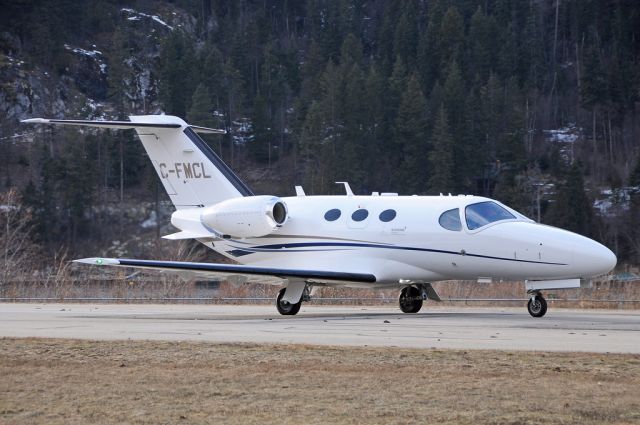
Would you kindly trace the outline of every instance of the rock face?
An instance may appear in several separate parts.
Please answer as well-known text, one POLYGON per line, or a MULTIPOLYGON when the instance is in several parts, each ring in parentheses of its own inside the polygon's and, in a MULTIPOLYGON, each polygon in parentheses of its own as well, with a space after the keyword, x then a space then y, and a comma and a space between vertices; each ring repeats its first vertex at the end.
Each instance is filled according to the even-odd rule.
POLYGON ((157 2, 147 4, 152 10, 139 11, 134 9, 113 7, 109 12, 115 17, 115 27, 113 33, 96 33, 93 38, 85 40, 70 40, 60 47, 66 66, 62 69, 52 69, 41 62, 40 58, 29 55, 18 35, 7 32, 0 33, 0 127, 7 133, 15 130, 20 119, 37 116, 91 118, 114 118, 133 113, 156 113, 161 111, 157 101, 158 74, 157 70, 162 39, 173 31, 181 31, 191 35, 195 29, 195 18, 170 4, 157 2))

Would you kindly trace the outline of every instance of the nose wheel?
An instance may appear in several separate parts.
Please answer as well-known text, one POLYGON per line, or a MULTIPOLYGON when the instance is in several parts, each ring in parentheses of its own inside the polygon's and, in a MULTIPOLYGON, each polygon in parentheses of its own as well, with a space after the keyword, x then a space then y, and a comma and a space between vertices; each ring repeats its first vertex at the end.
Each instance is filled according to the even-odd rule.
POLYGON ((536 293, 529 299, 527 307, 529 314, 533 317, 542 317, 546 314, 547 310, 547 303, 545 299, 541 293, 536 293))

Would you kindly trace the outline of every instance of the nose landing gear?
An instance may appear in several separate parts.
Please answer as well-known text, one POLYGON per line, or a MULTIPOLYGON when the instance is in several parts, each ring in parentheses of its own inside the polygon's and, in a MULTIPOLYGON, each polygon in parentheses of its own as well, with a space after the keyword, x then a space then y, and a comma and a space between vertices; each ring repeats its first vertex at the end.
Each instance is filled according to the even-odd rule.
POLYGON ((528 302, 527 307, 529 314, 533 317, 542 317, 546 314, 547 310, 547 303, 545 299, 540 292, 534 292, 528 302))

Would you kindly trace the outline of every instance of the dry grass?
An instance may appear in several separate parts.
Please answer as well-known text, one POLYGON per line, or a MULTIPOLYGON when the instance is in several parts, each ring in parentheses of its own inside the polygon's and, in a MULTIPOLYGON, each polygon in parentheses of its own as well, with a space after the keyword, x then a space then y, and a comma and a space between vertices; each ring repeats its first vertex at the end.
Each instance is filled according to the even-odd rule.
POLYGON ((67 424, 104 423, 431 423, 545 424, 550 423, 594 424, 599 423, 640 423, 640 355, 561 354, 510 352, 353 348, 154 342, 100 342, 72 340, 0 339, 0 424, 27 423, 67 424))

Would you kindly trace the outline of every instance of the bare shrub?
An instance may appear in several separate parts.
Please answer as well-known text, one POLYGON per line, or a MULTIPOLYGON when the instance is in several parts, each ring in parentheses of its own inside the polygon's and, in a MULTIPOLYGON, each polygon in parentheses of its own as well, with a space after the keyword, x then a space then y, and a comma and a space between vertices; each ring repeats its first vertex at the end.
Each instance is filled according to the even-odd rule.
POLYGON ((22 284, 33 279, 35 273, 39 268, 39 249, 33 242, 31 238, 33 230, 31 223, 31 211, 23 206, 15 189, 11 189, 7 192, 0 194, 0 242, 2 270, 0 277, 0 293, 2 293, 9 284, 22 284))

